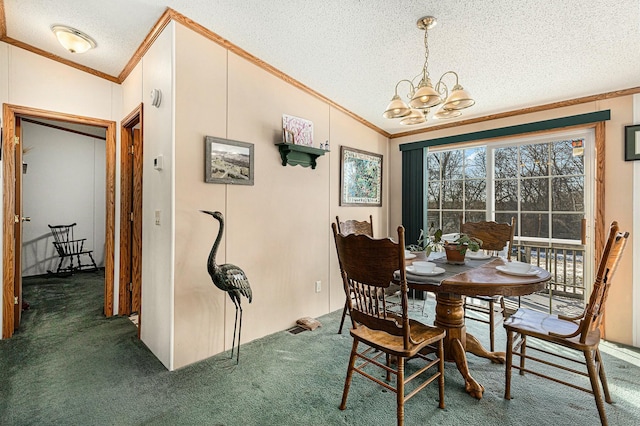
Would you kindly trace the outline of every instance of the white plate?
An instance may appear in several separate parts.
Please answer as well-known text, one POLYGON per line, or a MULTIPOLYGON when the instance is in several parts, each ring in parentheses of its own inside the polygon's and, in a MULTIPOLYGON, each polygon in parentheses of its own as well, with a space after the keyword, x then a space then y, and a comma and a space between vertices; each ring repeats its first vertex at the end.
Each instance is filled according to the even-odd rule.
POLYGON ((519 276, 534 276, 538 274, 539 270, 535 269, 527 272, 520 272, 512 271, 508 269, 503 265, 498 265, 500 266, 496 266, 496 269, 502 272, 510 275, 519 276))
POLYGON ((405 260, 410 260, 416 258, 416 255, 414 254, 406 254, 405 256, 405 260))
POLYGON ((441 274, 445 272, 445 268, 435 267, 433 271, 434 272, 425 273, 427 272, 417 272, 413 266, 406 266, 406 271, 412 274, 422 276, 433 276, 441 274))
POLYGON ((481 260, 488 259, 492 257, 492 255, 488 253, 479 251, 477 252, 467 251, 465 257, 469 259, 477 260, 481 260))

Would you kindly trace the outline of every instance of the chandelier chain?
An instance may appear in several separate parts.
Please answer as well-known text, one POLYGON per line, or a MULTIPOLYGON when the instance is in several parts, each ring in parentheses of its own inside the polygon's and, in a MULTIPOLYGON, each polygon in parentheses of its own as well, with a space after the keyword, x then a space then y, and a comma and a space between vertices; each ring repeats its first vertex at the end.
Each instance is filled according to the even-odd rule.
POLYGON ((423 68, 423 73, 424 83, 426 84, 428 77, 429 79, 428 64, 429 51, 428 44, 428 30, 429 29, 425 28, 424 40, 425 50, 425 60, 423 68))

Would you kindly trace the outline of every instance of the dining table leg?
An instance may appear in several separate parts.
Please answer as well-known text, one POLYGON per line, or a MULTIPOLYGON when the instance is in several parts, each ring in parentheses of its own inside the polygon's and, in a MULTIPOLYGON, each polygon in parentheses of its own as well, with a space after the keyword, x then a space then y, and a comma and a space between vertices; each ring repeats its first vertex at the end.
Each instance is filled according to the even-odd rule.
POLYGON ((494 363, 504 364, 505 362, 506 356, 505 352, 491 352, 486 350, 475 336, 468 334, 466 336, 466 351, 471 353, 477 356, 486 358, 490 360, 494 363))
POLYGON ((466 358, 467 344, 467 338, 470 337, 477 342, 476 338, 466 334, 466 328, 464 320, 463 296, 449 293, 439 293, 436 297, 436 312, 435 325, 440 327, 446 330, 446 336, 444 340, 445 360, 455 362, 458 369, 465 380, 465 391, 477 399, 481 399, 485 388, 475 380, 470 374, 466 358))

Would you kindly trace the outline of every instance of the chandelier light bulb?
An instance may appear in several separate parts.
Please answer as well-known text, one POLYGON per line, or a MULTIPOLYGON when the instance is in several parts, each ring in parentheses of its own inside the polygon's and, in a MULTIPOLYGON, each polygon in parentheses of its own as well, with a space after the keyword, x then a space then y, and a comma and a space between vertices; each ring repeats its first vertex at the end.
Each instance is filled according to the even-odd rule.
POLYGON ((443 106, 443 109, 448 110, 460 110, 474 105, 475 101, 471 97, 467 91, 463 89, 464 88, 457 83, 453 88, 450 95, 443 106))
POLYGON ((399 118, 408 116, 411 112, 411 110, 404 101, 403 102, 397 94, 394 96, 384 112, 383 117, 388 118, 399 118))
POLYGON ((437 105, 441 103, 442 99, 438 93, 434 90, 429 80, 429 82, 425 85, 420 86, 413 96, 410 102, 410 106, 413 108, 429 108, 437 105))

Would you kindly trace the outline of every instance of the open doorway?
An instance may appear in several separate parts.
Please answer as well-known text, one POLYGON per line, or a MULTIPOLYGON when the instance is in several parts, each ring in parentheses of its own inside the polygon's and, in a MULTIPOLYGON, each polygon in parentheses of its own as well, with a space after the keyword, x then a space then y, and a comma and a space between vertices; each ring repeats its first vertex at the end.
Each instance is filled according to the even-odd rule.
POLYGON ((105 279, 104 296, 104 315, 113 316, 114 254, 115 214, 115 151, 116 145, 115 122, 111 121, 12 105, 3 104, 3 120, 4 124, 2 149, 3 171, 3 284, 2 334, 3 338, 11 337, 20 324, 20 310, 16 307, 21 301, 21 254, 22 250, 21 237, 23 217, 20 185, 21 181, 22 169, 21 121, 26 118, 32 120, 53 120, 65 123, 99 127, 105 130, 105 200, 104 221, 105 225, 104 252, 105 279))
POLYGON ((105 193, 106 129, 102 127, 73 124, 52 120, 35 119, 30 117, 21 117, 21 128, 22 174, 18 173, 22 181, 22 206, 23 216, 21 267, 22 278, 66 274, 80 270, 94 269, 98 266, 104 267, 105 193), (75 241, 67 244, 58 244, 62 258, 55 245, 52 233, 55 229, 60 240, 66 239, 75 241), (84 253, 70 257, 71 252, 84 253))

